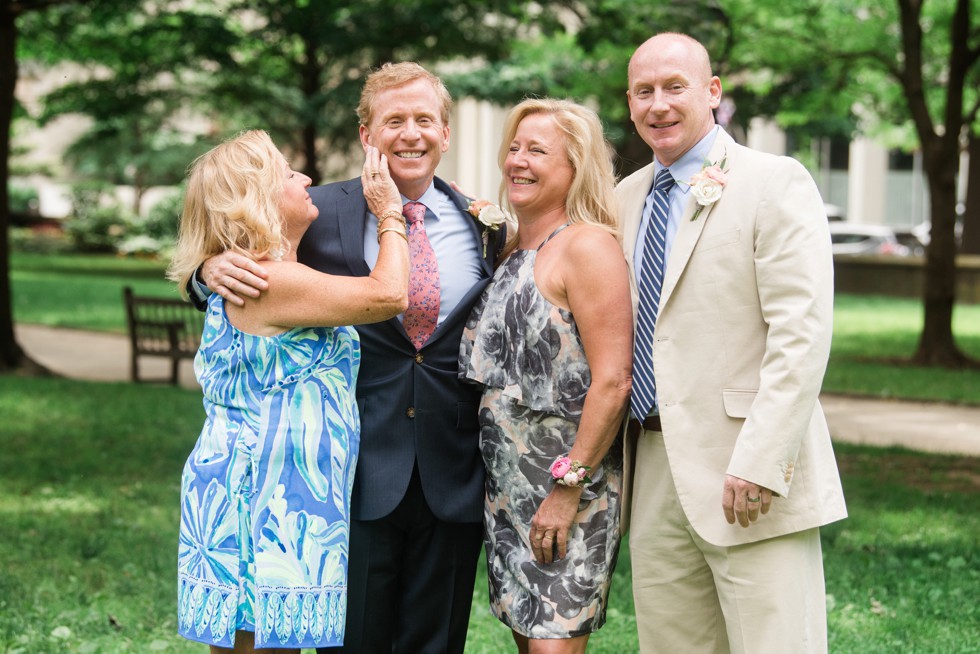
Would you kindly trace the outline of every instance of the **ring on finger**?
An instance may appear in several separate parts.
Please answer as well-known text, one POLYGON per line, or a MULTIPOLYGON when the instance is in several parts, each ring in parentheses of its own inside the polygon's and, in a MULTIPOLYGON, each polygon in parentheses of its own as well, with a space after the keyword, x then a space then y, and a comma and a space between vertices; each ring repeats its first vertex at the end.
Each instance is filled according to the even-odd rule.
POLYGON ((746 498, 747 502, 756 503, 761 501, 761 496, 756 496, 758 497, 752 498, 748 497, 746 498))

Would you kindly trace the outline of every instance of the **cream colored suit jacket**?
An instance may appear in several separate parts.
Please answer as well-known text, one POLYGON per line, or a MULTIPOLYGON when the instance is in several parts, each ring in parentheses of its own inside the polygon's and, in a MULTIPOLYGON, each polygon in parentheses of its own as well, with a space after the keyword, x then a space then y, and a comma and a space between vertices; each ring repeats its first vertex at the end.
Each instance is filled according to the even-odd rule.
MULTIPOLYGON (((727 182, 720 199, 692 220, 697 205, 691 195, 667 263, 653 347, 654 369, 666 451, 680 502, 691 525, 703 539, 717 546, 732 546, 808 529, 846 517, 846 508, 829 433, 818 397, 829 354, 832 327, 833 275, 830 235, 821 197, 806 169, 793 159, 761 153, 736 144, 727 133, 720 129, 708 159, 715 163, 726 157, 727 182), (778 493, 769 513, 747 528, 725 522, 721 502, 726 473, 745 479, 778 493)), ((635 318, 637 297, 633 256, 645 198, 653 182, 653 163, 623 180, 616 188, 625 253, 630 269, 635 318)))

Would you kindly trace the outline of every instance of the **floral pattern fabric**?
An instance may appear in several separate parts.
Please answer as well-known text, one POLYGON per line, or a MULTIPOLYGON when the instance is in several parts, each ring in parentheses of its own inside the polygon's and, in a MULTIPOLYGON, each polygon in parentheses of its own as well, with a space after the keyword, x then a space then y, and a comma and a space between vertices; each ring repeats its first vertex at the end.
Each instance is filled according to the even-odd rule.
POLYGON ((232 648, 236 629, 254 631, 256 647, 310 648, 341 645, 345 625, 350 501, 359 441, 359 421, 353 389, 360 360, 359 338, 352 327, 298 328, 268 338, 243 333, 228 322, 221 297, 213 294, 209 302, 201 345, 195 361, 195 372, 203 390, 206 418, 201 434, 184 467, 181 486, 181 518, 178 553, 178 631, 187 639, 232 648))
POLYGON ((573 445, 591 375, 572 313, 550 304, 539 292, 534 282, 535 250, 517 250, 500 267, 469 318, 460 351, 460 376, 485 385, 480 408, 480 445, 487 472, 484 519, 491 611, 512 630, 532 638, 569 638, 592 633, 604 624, 609 585, 618 553, 622 474, 622 443, 617 440, 600 465, 589 472, 593 482, 583 489, 579 510, 569 533, 566 558, 542 565, 534 560, 529 537, 531 519, 554 485, 548 469, 556 457, 567 454, 573 445))

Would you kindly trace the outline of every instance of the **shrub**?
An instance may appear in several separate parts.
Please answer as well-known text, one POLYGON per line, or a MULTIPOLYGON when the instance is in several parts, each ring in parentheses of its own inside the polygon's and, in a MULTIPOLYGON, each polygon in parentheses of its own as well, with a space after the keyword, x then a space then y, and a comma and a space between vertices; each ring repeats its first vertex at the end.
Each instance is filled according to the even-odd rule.
POLYGON ((36 215, 39 207, 39 193, 34 187, 15 184, 8 184, 9 202, 10 211, 15 214, 21 214, 36 215))
POLYGON ((145 217, 134 224, 134 233, 154 238, 163 241, 175 242, 177 237, 179 221, 183 206, 183 191, 177 191, 165 197, 152 206, 145 217))
POLYGON ((77 251, 89 253, 111 253, 116 251, 116 244, 128 234, 131 221, 128 214, 112 196, 113 187, 109 184, 96 182, 87 182, 73 187, 71 191, 73 213, 65 222, 65 231, 77 251))
POLYGON ((119 242, 116 247, 116 253, 128 256, 158 256, 169 244, 164 240, 158 239, 145 235, 131 235, 119 242))
POLYGON ((71 242, 59 228, 44 228, 12 227, 9 232, 10 238, 10 251, 43 254, 57 254, 71 251, 71 242))
POLYGON ((74 215, 65 221, 65 230, 77 251, 88 253, 110 253, 115 252, 117 243, 127 234, 129 220, 120 206, 99 207, 80 216, 74 215))
POLYGON ((125 236, 118 241, 116 251, 120 254, 130 256, 168 256, 176 243, 180 213, 182 209, 183 196, 179 191, 167 196, 152 206, 145 218, 136 218, 129 223, 125 236))

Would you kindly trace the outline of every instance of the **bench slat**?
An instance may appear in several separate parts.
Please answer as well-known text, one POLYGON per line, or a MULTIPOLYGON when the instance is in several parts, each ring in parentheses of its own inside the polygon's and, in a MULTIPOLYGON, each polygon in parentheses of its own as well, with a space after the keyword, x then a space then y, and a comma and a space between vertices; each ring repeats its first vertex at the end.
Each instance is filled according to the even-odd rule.
POLYGON ((140 356, 156 356, 169 358, 171 362, 170 383, 176 385, 178 381, 179 361, 186 359, 193 359, 197 352, 203 328, 204 314, 187 302, 177 299, 135 295, 130 287, 125 287, 123 291, 131 348, 131 376, 134 382, 162 380, 140 379, 138 360, 140 356))

